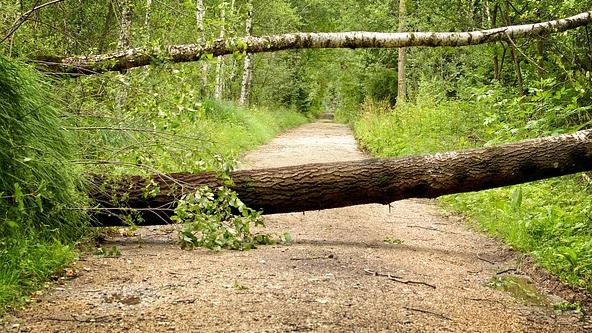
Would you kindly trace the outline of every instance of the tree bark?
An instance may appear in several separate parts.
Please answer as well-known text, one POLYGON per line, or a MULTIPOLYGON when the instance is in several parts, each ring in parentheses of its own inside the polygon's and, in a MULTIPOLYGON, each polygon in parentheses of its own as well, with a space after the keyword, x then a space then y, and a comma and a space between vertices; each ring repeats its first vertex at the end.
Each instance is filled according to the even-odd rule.
MULTIPOLYGON (((223 61, 223 57, 218 57, 216 67, 215 88, 214 97, 217 99, 222 99, 223 89, 222 73, 224 64, 223 61)), ((226 22, 225 14, 225 10, 226 2, 223 1, 221 5, 220 12, 221 27, 220 28, 219 40, 223 40, 225 36, 225 20, 226 22)))
MULTIPOLYGON (((434 198, 442 195, 494 188, 569 174, 592 169, 592 129, 571 134, 530 140, 492 147, 422 156, 314 164, 268 169, 236 171, 230 174, 235 183, 234 188, 243 202, 253 208, 268 214, 316 210, 372 203, 388 204, 393 201, 409 198, 434 198)), ((221 184, 212 172, 198 175, 187 173, 165 174, 148 177, 130 176, 107 182, 99 176, 93 179, 97 189, 90 194, 101 206, 111 212, 124 212, 126 207, 140 209, 145 225, 167 223, 177 198, 183 194, 205 185, 216 187, 221 184), (160 189, 155 196, 146 195, 153 189, 160 189)), ((102 225, 122 225, 118 218, 101 218, 102 225)))
POLYGON ((145 12, 144 25, 146 40, 148 43, 150 39, 150 28, 149 23, 152 4, 152 0, 146 0, 145 12))
MULTIPOLYGON (((406 73, 405 69, 406 61, 406 48, 402 47, 398 49, 398 79, 397 98, 397 102, 406 102, 406 73)), ((403 32, 405 28, 406 11, 405 0, 399 0, 399 25, 398 29, 399 33, 403 32)))
MULTIPOLYGON (((196 0, 196 22, 198 37, 198 43, 204 46, 206 42, 205 23, 205 17, 206 9, 204 4, 204 0, 196 0)), ((202 65, 202 85, 200 91, 202 97, 205 97, 207 93, 208 80, 209 64, 207 61, 204 61, 202 65)))
MULTIPOLYGON (((523 96, 524 94, 524 89, 523 78, 521 69, 520 64, 520 60, 517 54, 516 49, 517 47, 511 38, 509 38, 509 45, 514 65, 516 76, 516 78, 519 88, 520 95, 523 96)), ((511 20, 509 14, 509 10, 510 4, 509 0, 505 0, 504 16, 506 21, 506 25, 511 25, 511 20)))
MULTIPOLYGON (((489 2, 488 0, 484 0, 483 5, 484 3, 484 11, 488 28, 495 28, 497 19, 497 13, 499 6, 497 2, 494 6, 493 15, 491 14, 490 9, 489 2)), ((500 81, 500 69, 497 45, 495 42, 493 45, 493 52, 492 56, 493 70, 494 73, 493 78, 494 81, 500 81)))
POLYGON ((471 32, 418 32, 396 33, 361 32, 323 33, 297 33, 257 37, 232 38, 208 44, 191 44, 149 48, 135 48, 107 54, 69 57, 51 56, 42 56, 36 57, 37 62, 47 70, 55 72, 79 74, 93 74, 111 71, 121 71, 126 69, 148 65, 155 59, 167 59, 172 62, 188 62, 200 60, 202 56, 209 54, 215 56, 227 55, 237 51, 250 53, 271 52, 290 49, 317 48, 393 48, 423 46, 427 47, 476 45, 504 40, 539 36, 569 30, 592 22, 592 11, 562 19, 534 24, 511 26, 471 32))
MULTIPOLYGON (((252 77, 253 65, 253 53, 247 53, 244 60, 243 65, 243 76, 241 85, 241 89, 239 101, 239 104, 244 106, 248 104, 248 101, 252 77)), ((252 35, 253 25, 253 7, 252 0, 248 0, 247 7, 246 32, 246 37, 248 38, 252 35)))
POLYGON ((131 26, 132 18, 132 5, 130 0, 121 0, 121 5, 122 9, 120 21, 120 33, 118 43, 118 50, 125 50, 129 49, 130 45, 131 26))
MULTIPOLYGON (((118 50, 122 51, 123 50, 129 49, 130 45, 132 18, 133 14, 131 0, 120 0, 121 7, 120 30, 119 38, 118 43, 118 50)), ((128 85, 124 77, 121 80, 122 85, 120 90, 116 92, 115 101, 117 111, 124 108, 127 100, 128 94, 128 85)), ((121 73, 125 73, 124 69, 121 73)))

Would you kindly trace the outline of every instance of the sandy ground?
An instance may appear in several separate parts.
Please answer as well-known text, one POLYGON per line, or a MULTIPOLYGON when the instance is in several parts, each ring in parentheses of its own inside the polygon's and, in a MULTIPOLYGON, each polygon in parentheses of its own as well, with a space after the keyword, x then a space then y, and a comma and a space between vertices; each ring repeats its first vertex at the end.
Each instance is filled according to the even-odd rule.
MULTIPOLYGON (((298 332, 591 332, 592 327, 576 314, 555 312, 549 304, 562 301, 558 296, 546 293, 539 305, 531 305, 507 292, 489 287, 490 279, 510 275, 530 282, 538 279, 525 274, 514 253, 497 242, 467 228, 458 217, 446 216, 428 200, 407 200, 394 203, 390 206, 368 205, 321 211, 267 216, 267 232, 280 233, 289 232, 295 240, 289 245, 267 246, 248 252, 194 250, 185 252, 175 244, 176 234, 173 227, 140 229, 141 237, 112 236, 103 245, 106 249, 116 245, 122 255, 116 258, 103 258, 91 255, 81 258, 70 273, 71 277, 51 285, 47 291, 38 294, 28 306, 3 318, 0 328, 11 332, 298 332)), ((259 168, 317 162, 359 159, 364 157, 346 126, 319 122, 290 131, 243 158, 242 166, 259 168)))

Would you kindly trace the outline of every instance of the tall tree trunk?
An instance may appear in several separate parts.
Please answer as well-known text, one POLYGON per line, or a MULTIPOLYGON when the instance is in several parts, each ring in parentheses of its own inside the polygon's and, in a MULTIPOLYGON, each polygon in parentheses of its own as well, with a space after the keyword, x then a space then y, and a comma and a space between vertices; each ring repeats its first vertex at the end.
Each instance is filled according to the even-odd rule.
POLYGON ((150 38, 150 30, 149 22, 152 4, 152 0, 146 0, 145 17, 144 22, 144 26, 146 38, 146 41, 149 42, 150 38))
MULTIPOLYGON (((397 102, 402 102, 403 104, 406 100, 407 89, 406 88, 406 47, 402 47, 398 49, 398 81, 397 98, 397 102)), ((398 31, 403 32, 405 28, 406 11, 406 7, 405 0, 399 0, 399 24, 398 31)))
MULTIPOLYGON (((239 100, 239 104, 244 106, 248 104, 249 95, 251 82, 252 78, 253 64, 253 53, 247 53, 244 59, 243 66, 243 77, 242 79, 240 96, 239 100)), ((248 38, 252 35, 253 25, 253 7, 252 0, 248 0, 247 7, 246 32, 246 37, 248 38)))
MULTIPOLYGON (((522 97, 524 94, 524 87, 522 73, 520 65, 520 60, 518 56, 514 42, 510 38, 509 45, 514 65, 517 83, 518 83, 520 94, 522 97)), ((504 10, 504 14, 506 25, 512 25, 511 20, 509 15, 509 11, 510 5, 509 0, 504 1, 505 6, 504 10)))
MULTIPOLYGON (((215 85, 215 90, 214 97, 217 99, 221 99, 223 94, 223 80, 222 76, 223 74, 224 60, 222 56, 217 58, 216 70, 215 85)), ((220 29, 219 40, 223 40, 225 36, 225 22, 226 20, 225 16, 225 12, 226 2, 222 2, 220 10, 220 15, 221 25, 220 29)))
MULTIPOLYGON (((205 19, 206 9, 204 4, 204 0, 196 0, 196 22, 198 38, 198 43, 202 45, 206 44, 205 19)), ((202 85, 200 90, 202 98, 207 95, 208 78, 209 66, 209 62, 205 61, 202 64, 202 85)))
MULTIPOLYGON (((497 13, 499 6, 497 2, 494 4, 493 15, 490 11, 489 0, 483 0, 484 10, 486 18, 487 24, 486 26, 490 28, 495 28, 496 24, 497 17, 497 13)), ((496 81, 500 81, 500 67, 498 53, 497 43, 494 43, 492 47, 493 49, 492 59, 493 67, 493 73, 494 71, 493 80, 496 81)))
MULTIPOLYGON (((231 176, 235 183, 233 187, 246 205, 269 214, 324 209, 371 203, 387 204, 393 201, 415 197, 432 198, 447 194, 475 191, 543 179, 592 169, 592 129, 573 134, 530 140, 492 147, 432 155, 385 159, 375 159, 347 162, 320 163, 269 169, 247 170, 231 172, 231 176)), ((103 207, 112 212, 125 212, 127 207, 139 209, 145 221, 141 224, 159 224, 166 223, 177 198, 202 186, 218 187, 222 184, 213 173, 199 174, 180 173, 167 175, 161 174, 150 177, 142 176, 124 176, 123 180, 106 182, 100 177, 95 178, 96 191, 89 194, 103 207), (158 188, 158 193, 152 197, 145 194, 152 188, 158 188), (113 204, 119 198, 121 202, 113 204)), ((102 219, 103 225, 122 225, 117 219, 102 219)))
POLYGON ((120 0, 121 7, 120 32, 118 42, 118 50, 126 50, 130 48, 131 25, 132 21, 132 5, 131 0, 120 0))
MULTIPOLYGON (((120 30, 118 42, 118 50, 121 51, 126 50, 130 48, 131 28, 133 12, 132 14, 132 4, 131 0, 120 0, 121 9, 120 26, 120 30)), ((128 95, 128 84, 124 76, 121 80, 121 88, 116 93, 115 99, 116 105, 116 109, 120 110, 124 108, 128 95)), ((126 70, 123 70, 122 73, 126 73, 126 70)))
POLYGON ((520 38, 535 37, 574 29, 592 22, 592 10, 562 19, 538 23, 467 32, 426 32, 392 33, 368 32, 363 31, 334 33, 297 33, 245 38, 233 38, 209 44, 195 44, 162 46, 154 48, 137 48, 105 54, 72 57, 44 55, 35 58, 44 70, 61 73, 94 74, 110 71, 118 71, 151 64, 153 58, 167 58, 171 62, 188 62, 200 60, 203 55, 212 55, 216 57, 237 52, 249 52, 253 53, 270 52, 293 49, 348 48, 394 48, 422 46, 427 47, 436 47, 445 46, 449 47, 475 45, 520 38))

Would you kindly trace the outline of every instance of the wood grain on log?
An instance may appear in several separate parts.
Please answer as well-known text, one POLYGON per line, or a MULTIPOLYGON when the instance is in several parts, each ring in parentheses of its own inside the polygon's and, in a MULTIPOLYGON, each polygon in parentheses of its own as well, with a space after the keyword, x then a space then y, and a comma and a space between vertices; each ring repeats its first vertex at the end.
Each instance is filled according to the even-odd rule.
MULTIPOLYGON (((313 164, 267 169, 234 171, 231 175, 235 183, 234 187, 242 201, 250 207, 268 214, 316 210, 372 203, 387 204, 394 201, 409 198, 434 198, 442 195, 481 190, 527 182, 585 171, 592 169, 592 129, 571 134, 528 140, 499 146, 423 156, 363 160, 359 161, 313 164)), ((144 224, 163 224, 179 196, 204 185, 213 186, 221 185, 214 174, 174 173, 149 177, 127 176, 114 182, 103 183, 104 179, 97 176, 94 180, 97 189, 91 195, 102 207, 115 210, 126 207, 140 209, 145 220, 144 224), (145 196, 150 181, 161 189, 156 196, 145 196), (114 205, 109 203, 113 197, 125 198, 122 204, 114 205)), ((114 219, 102 219, 103 225, 121 225, 121 221, 114 219)))

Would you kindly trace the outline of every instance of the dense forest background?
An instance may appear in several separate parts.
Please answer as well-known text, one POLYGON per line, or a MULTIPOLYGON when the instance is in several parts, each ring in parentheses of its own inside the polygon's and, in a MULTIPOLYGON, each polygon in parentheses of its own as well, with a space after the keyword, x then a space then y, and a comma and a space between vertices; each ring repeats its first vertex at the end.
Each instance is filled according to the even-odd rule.
MULTIPOLYGON (((589 26, 534 39, 511 40, 473 47, 405 49, 404 73, 398 68, 401 51, 394 49, 336 50, 299 50, 249 55, 243 53, 191 63, 172 64, 163 59, 147 67, 96 75, 71 77, 45 73, 41 78, 34 68, 39 56, 99 54, 136 47, 211 42, 217 39, 251 34, 256 36, 291 32, 392 31, 466 31, 550 20, 590 10, 591 1, 524 0, 414 1, 401 1, 305 0, 231 0, 227 1, 135 0, 56 1, 40 9, 29 11, 43 2, 22 0, 0 3, 0 52, 3 56, 0 75, 3 100, 0 124, 3 138, 20 137, 22 141, 8 140, 0 158, 1 241, 0 304, 10 304, 37 287, 74 257, 73 244, 91 232, 83 227, 93 206, 84 195, 84 173, 140 173, 217 170, 228 168, 240 153, 264 142, 282 130, 314 118, 321 112, 335 112, 339 121, 351 123, 362 146, 376 156, 400 156, 490 145, 591 127, 592 40, 589 26)), ((481 227, 535 257, 539 263, 572 285, 592 291, 592 263, 591 180, 587 174, 578 175, 501 189, 446 197, 441 201, 447 208, 465 212, 481 227)))

